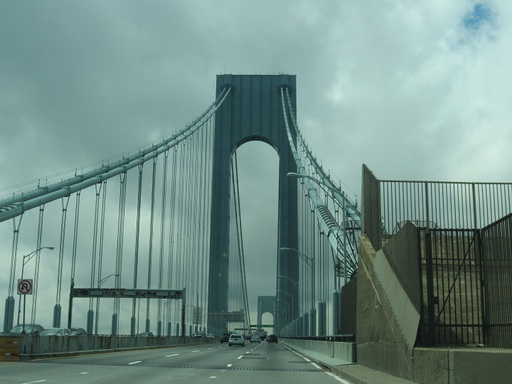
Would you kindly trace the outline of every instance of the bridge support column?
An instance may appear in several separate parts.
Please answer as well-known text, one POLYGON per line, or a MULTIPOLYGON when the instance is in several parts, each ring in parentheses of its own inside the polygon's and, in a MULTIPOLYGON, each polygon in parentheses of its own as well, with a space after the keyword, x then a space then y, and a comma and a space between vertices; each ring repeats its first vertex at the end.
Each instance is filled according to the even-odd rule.
POLYGON ((87 332, 89 335, 93 333, 93 327, 94 315, 94 311, 90 309, 87 312, 87 323, 86 328, 87 332))
POLYGON ((58 328, 60 328, 61 324, 61 306, 60 304, 56 304, 54 307, 53 318, 53 327, 58 328))
POLYGON ((302 315, 303 323, 302 336, 306 337, 309 336, 309 313, 306 313, 302 315))
POLYGON ((316 317, 317 313, 315 308, 314 308, 310 310, 310 327, 309 336, 316 336, 316 329, 317 321, 316 317))
POLYGON ((319 336, 323 336, 327 335, 326 324, 326 304, 325 302, 321 302, 319 303, 318 304, 318 334, 319 336))
POLYGON ((6 299, 4 314, 4 326, 3 331, 6 332, 10 331, 13 327, 14 311, 15 302, 14 297, 10 296, 6 299))
POLYGON ((135 334, 136 320, 135 316, 133 316, 131 317, 131 321, 130 332, 131 336, 134 336, 135 334))
POLYGON ((333 325, 333 334, 341 334, 341 304, 342 306, 341 300, 342 294, 341 296, 341 291, 337 289, 333 291, 333 319, 332 317, 333 325))
POLYGON ((118 317, 117 313, 113 313, 112 318, 111 331, 111 335, 117 335, 117 329, 118 317))

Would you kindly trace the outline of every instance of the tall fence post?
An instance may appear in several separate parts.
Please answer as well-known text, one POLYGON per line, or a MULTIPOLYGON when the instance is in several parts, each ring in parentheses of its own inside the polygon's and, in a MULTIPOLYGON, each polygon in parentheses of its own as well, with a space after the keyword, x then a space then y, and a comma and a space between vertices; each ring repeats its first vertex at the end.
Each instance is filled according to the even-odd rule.
POLYGON ((425 245, 426 271, 427 279, 426 278, 427 289, 427 346, 434 346, 436 342, 435 331, 435 317, 434 306, 436 302, 434 295, 433 276, 432 248, 431 230, 427 227, 425 233, 425 245))
POLYGON ((435 331, 435 317, 434 306, 436 302, 434 295, 433 276, 432 246, 432 238, 430 224, 430 217, 429 190, 429 186, 428 182, 425 182, 425 207, 426 219, 425 242, 425 249, 427 284, 427 342, 427 346, 434 346, 436 342, 435 331))

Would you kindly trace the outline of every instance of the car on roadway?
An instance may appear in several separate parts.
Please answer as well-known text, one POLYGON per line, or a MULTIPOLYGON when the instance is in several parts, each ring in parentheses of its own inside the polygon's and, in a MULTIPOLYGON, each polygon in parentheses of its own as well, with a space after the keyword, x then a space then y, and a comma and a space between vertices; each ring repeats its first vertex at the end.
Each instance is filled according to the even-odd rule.
POLYGON ((229 346, 236 345, 245 346, 245 340, 243 336, 243 335, 235 333, 234 333, 229 336, 228 344, 229 346))
POLYGON ((40 325, 38 324, 18 324, 9 331, 2 334, 2 336, 21 336, 23 332, 27 335, 30 335, 35 336, 41 334, 39 333, 45 329, 40 325))
POLYGON ((260 343, 261 341, 261 339, 259 335, 252 335, 250 339, 250 341, 251 343, 256 342, 260 343))
POLYGON ((224 332, 220 337, 220 343, 228 342, 229 341, 230 333, 226 332, 224 332))
POLYGON ((138 337, 154 337, 154 334, 153 333, 149 331, 144 331, 146 332, 142 332, 136 335, 138 337))
POLYGON ((80 336, 87 335, 87 332, 82 328, 70 328, 70 336, 80 336))
POLYGON ((40 336, 69 336, 70 334, 70 330, 66 328, 46 328, 39 333, 40 336))
POLYGON ((267 341, 268 343, 272 343, 273 342, 278 343, 278 340, 276 335, 274 334, 272 334, 267 336, 267 341))

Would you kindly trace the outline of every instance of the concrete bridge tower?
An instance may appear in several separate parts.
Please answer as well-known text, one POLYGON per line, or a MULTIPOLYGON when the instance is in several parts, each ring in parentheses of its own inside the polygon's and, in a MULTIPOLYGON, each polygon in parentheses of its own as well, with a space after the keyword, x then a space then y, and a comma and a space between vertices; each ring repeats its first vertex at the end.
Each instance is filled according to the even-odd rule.
MULTIPOLYGON (((209 299, 208 332, 218 334, 223 331, 227 324, 213 320, 221 318, 221 313, 228 312, 228 301, 229 241, 231 184, 230 165, 231 157, 238 147, 249 141, 262 141, 272 146, 279 155, 278 241, 276 245, 277 275, 286 275, 289 279, 277 279, 277 290, 286 293, 296 301, 289 308, 298 308, 298 288, 290 282, 299 280, 298 259, 288 252, 280 253, 279 247, 298 248, 298 226, 297 189, 296 183, 288 180, 285 174, 296 171, 296 167, 289 144, 284 121, 280 91, 282 87, 287 87, 290 93, 293 108, 296 112, 296 77, 292 75, 217 75, 216 95, 218 96, 226 86, 231 88, 229 96, 216 113, 213 158, 213 166, 210 243, 209 299)), ((274 322, 277 331, 298 315, 289 311, 274 314, 274 322)))

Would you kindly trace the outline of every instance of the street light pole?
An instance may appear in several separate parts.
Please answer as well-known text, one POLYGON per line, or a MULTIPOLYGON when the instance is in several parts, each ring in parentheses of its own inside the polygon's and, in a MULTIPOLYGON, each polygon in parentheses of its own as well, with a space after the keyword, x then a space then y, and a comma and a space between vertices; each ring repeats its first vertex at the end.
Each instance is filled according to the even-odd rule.
POLYGON ((311 269, 311 308, 312 314, 314 314, 316 305, 315 300, 316 299, 315 294, 315 262, 314 258, 309 256, 298 250, 293 248, 284 247, 280 247, 280 251, 292 251, 294 252, 305 261, 305 262, 311 269))
POLYGON ((296 286, 297 288, 299 283, 296 281, 287 276, 282 275, 278 275, 278 278, 283 278, 288 280, 293 284, 294 284, 295 288, 296 286))
MULTIPOLYGON (((95 334, 98 334, 99 311, 100 298, 97 298, 96 302, 95 327, 95 334)), ((115 276, 119 276, 119 274, 111 274, 103 278, 98 281, 98 288, 101 288, 102 284, 106 282, 110 277, 115 276)))
MULTIPOLYGON (((41 247, 37 249, 28 254, 23 256, 22 262, 22 266, 21 279, 22 281, 24 278, 24 267, 40 250, 45 249, 53 250, 55 248, 53 247, 41 247)), ((24 301, 23 308, 23 326, 22 333, 24 336, 25 332, 25 325, 26 303, 26 292, 23 296, 24 301)), ((21 302, 19 302, 18 323, 19 325, 19 318, 21 309, 20 306, 21 302)), ((21 300, 21 295, 20 298, 21 300)))
MULTIPOLYGON (((54 247, 43 246, 45 247, 40 247, 26 255, 24 255, 22 259, 21 280, 25 279, 24 278, 24 268, 27 263, 39 252, 43 249, 48 249, 53 251, 54 247)), ((19 295, 18 312, 18 318, 17 323, 20 324, 21 306, 21 295, 19 295)), ((25 299, 26 302, 26 295, 24 295, 25 299)), ((24 326, 24 321, 23 324, 24 326)))

